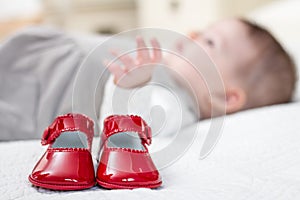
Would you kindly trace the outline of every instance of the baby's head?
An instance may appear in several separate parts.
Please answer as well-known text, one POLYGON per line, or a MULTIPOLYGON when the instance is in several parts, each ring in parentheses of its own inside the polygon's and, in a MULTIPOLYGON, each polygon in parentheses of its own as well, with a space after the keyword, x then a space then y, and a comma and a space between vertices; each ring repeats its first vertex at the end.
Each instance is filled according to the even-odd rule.
MULTIPOLYGON (((220 72, 225 85, 226 105, 226 113, 233 113, 242 110, 269 105, 289 102, 292 97, 296 80, 295 66, 291 58, 274 37, 266 30, 257 25, 243 19, 234 18, 221 21, 208 28, 200 33, 192 33, 191 38, 198 42, 204 48, 216 65, 220 72)), ((211 116, 210 110, 203 107, 201 111, 202 117, 206 118, 211 116)), ((224 101, 216 101, 216 104, 224 104, 224 101)), ((211 106, 206 106, 206 108, 211 108, 211 106)))

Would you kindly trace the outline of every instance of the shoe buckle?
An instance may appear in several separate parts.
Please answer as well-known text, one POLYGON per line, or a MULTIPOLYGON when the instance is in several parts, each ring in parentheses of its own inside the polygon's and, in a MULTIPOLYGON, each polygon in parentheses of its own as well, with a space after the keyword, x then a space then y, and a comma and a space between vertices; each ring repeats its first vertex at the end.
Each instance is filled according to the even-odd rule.
POLYGON ((146 124, 145 129, 143 132, 144 132, 144 137, 142 137, 142 139, 144 142, 145 143, 148 145, 150 145, 152 141, 152 137, 151 128, 147 125, 146 124))
POLYGON ((52 130, 50 127, 47 127, 44 131, 41 142, 42 145, 47 145, 51 143, 49 140, 50 135, 52 130))

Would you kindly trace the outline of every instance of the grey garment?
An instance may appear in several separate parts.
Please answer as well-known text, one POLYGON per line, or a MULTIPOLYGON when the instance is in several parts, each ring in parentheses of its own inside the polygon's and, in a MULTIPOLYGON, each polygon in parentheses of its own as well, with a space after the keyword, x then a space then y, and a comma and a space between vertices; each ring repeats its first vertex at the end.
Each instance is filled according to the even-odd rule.
MULTIPOLYGON (((70 36, 53 28, 43 27, 31 27, 20 32, 4 42, 0 47, 0 140, 14 140, 40 138, 44 130, 53 120, 58 115, 74 111, 72 108, 72 90, 76 74, 83 60, 91 49, 95 47, 102 40, 98 38, 86 40, 79 37, 70 36)), ((104 67, 101 68, 101 62, 97 57, 89 59, 90 67, 103 71, 104 67)), ((89 83, 83 83, 85 86, 85 96, 91 96, 94 92, 94 88, 90 87, 89 83)), ((81 110, 85 115, 94 115, 88 105, 81 110)), ((89 79, 95 82, 98 79, 97 74, 91 74, 89 79)), ((94 105, 99 108, 101 103, 101 99, 94 105)))

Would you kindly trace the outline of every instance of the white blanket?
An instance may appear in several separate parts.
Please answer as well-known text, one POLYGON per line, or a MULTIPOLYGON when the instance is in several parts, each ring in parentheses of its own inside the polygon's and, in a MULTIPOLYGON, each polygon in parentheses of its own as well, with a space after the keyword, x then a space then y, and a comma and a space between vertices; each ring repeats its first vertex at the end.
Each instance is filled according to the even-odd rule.
MULTIPOLYGON (((70 200, 77 199, 129 199, 133 200, 160 199, 220 199, 224 200, 231 199, 280 199, 284 200, 291 199, 300 199, 300 125, 299 121, 300 113, 300 102, 274 106, 246 111, 226 117, 221 138, 212 153, 203 160, 199 160, 199 152, 204 136, 210 125, 210 121, 199 122, 198 136, 185 154, 176 162, 160 171, 163 179, 163 185, 160 189, 107 190, 96 186, 88 190, 72 192, 59 192, 33 187, 27 179, 29 174, 40 157, 47 148, 41 147, 39 140, 0 143, 0 199, 28 199, 32 200, 45 198, 70 200)), ((95 139, 92 153, 96 155, 99 140, 95 139)))

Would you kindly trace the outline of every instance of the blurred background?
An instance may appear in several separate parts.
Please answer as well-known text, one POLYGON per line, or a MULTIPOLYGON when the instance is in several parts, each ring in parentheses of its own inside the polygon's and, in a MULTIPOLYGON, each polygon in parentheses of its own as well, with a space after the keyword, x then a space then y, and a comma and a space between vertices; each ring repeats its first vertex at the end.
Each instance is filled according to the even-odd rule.
MULTIPOLYGON (((161 27, 170 29, 185 33, 192 30, 198 30, 219 19, 226 17, 238 15, 243 16, 250 16, 260 8, 278 1, 272 0, 190 0, 0 0, 0 38, 1 40, 23 27, 34 24, 43 24, 55 26, 67 31, 72 31, 86 33, 98 33, 111 34, 137 27, 161 27)), ((297 20, 295 27, 300 25, 297 20)), ((293 0, 281 0, 280 2, 287 1, 293 0)))

